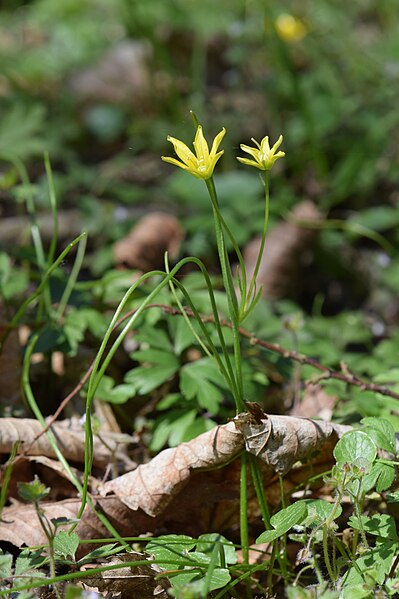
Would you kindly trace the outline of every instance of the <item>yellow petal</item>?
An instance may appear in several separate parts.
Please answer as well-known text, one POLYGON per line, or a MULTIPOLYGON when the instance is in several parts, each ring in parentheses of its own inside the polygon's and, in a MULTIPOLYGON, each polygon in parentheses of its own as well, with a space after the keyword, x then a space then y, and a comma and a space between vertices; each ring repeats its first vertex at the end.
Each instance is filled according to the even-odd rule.
POLYGON ((278 139, 271 149, 271 152, 274 154, 280 145, 281 145, 283 141, 283 137, 281 134, 278 139))
POLYGON ((262 154, 266 154, 270 153, 269 137, 267 136, 265 136, 261 141, 260 147, 262 154))
POLYGON ((179 140, 168 135, 167 140, 173 144, 175 152, 182 161, 188 166, 192 165, 196 160, 195 156, 188 146, 179 140))
MULTIPOLYGON (((222 129, 217 135, 214 139, 211 150, 211 155, 216 154, 217 151, 220 144, 226 133, 226 129, 223 127, 222 129)), ((223 150, 219 153, 218 157, 220 157, 224 152, 224 150, 223 150)))
POLYGON ((174 158, 170 157, 161 156, 161 159, 165 162, 172 164, 181 168, 185 170, 189 170, 189 167, 182 162, 181 162, 174 158))
POLYGON ((242 163, 247 165, 255 167, 261 170, 265 170, 262 164, 245 158, 237 157, 237 160, 242 163))
POLYGON ((240 145, 241 150, 251 155, 255 160, 259 159, 260 150, 257 149, 243 144, 240 145))
POLYGON ((203 133, 202 126, 198 125, 196 133, 195 138, 193 143, 198 160, 203 160, 207 161, 209 155, 209 151, 208 144, 205 138, 203 133))

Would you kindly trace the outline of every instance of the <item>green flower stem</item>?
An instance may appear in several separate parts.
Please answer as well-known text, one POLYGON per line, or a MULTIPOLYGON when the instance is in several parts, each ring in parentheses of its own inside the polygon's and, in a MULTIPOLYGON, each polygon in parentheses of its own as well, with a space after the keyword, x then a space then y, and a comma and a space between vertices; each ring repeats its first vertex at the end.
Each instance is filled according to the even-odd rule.
POLYGON ((80 241, 78 247, 75 261, 72 270, 70 274, 65 288, 59 303, 56 316, 59 320, 62 316, 68 303, 68 301, 74 288, 77 278, 81 268, 85 253, 87 242, 87 236, 84 236, 80 241))
POLYGON ((227 254, 223 232, 217 196, 213 178, 205 180, 212 204, 216 238, 219 257, 223 280, 227 295, 229 305, 230 317, 232 322, 237 321, 238 310, 238 306, 232 273, 227 254))
POLYGON ((249 453, 249 458, 251 471, 251 475, 253 483, 256 493, 258 501, 261 511, 262 518, 264 522, 266 530, 271 530, 272 528, 270 521, 270 512, 268 507, 263 485, 259 466, 255 456, 249 453))
POLYGON ((212 178, 206 180, 208 191, 212 201, 215 230, 217 245, 223 280, 228 300, 229 314, 232 325, 234 351, 234 355, 236 384, 238 392, 235 396, 236 408, 238 412, 246 410, 243 398, 243 384, 241 362, 241 352, 239 331, 238 306, 237 298, 230 266, 228 259, 225 243, 222 226, 219 216, 219 212, 217 209, 218 203, 215 186, 212 178))
MULTIPOLYGON (((201 316, 192 302, 190 297, 184 287, 177 279, 173 279, 173 283, 177 286, 183 294, 191 309, 195 318, 200 325, 203 334, 209 347, 209 349, 192 327, 190 319, 184 309, 179 299, 175 296, 176 301, 188 325, 191 325, 190 329, 200 345, 208 356, 212 357, 217 361, 219 368, 227 383, 233 395, 237 394, 236 382, 229 354, 224 339, 223 334, 219 335, 219 340, 221 344, 222 352, 225 362, 223 362, 202 320, 201 316)), ((222 331, 220 321, 216 325, 218 333, 222 331)), ((212 287, 210 287, 210 298, 213 293, 212 287)), ((215 303, 216 317, 218 319, 217 309, 215 303)), ((215 310, 214 317, 215 319, 215 310)))
POLYGON ((248 513, 247 508, 248 504, 247 471, 247 454, 245 450, 241 455, 240 487, 240 538, 242 553, 243 563, 248 565, 249 557, 249 544, 248 521, 248 513))
POLYGON ((324 558, 327 570, 331 580, 334 586, 335 586, 336 580, 336 575, 332 568, 330 560, 328 544, 328 528, 325 524, 323 527, 323 550, 324 558))
POLYGON ((48 152, 45 152, 44 161, 46 173, 49 189, 49 194, 50 204, 53 220, 53 233, 50 246, 48 253, 47 259, 47 263, 53 262, 58 240, 58 217, 56 197, 54 183, 50 161, 48 152))
MULTIPOLYGON (((185 287, 176 279, 170 279, 169 284, 173 296, 185 320, 187 325, 203 350, 205 354, 216 359, 219 367, 234 397, 235 393, 235 379, 228 351, 226 345, 215 299, 212 283, 205 265, 197 258, 192 258, 192 260, 200 269, 204 277, 211 303, 214 321, 225 362, 224 365, 207 329, 202 318, 185 287), (189 317, 176 292, 175 285, 179 288, 190 308, 200 327, 208 345, 205 344, 194 328, 189 317)), ((165 269, 168 275, 170 272, 167 254, 165 254, 165 269)))
MULTIPOLYGON (((218 202, 214 203, 214 198, 211 196, 212 205, 224 230, 225 230, 233 247, 237 257, 239 264, 240 271, 239 272, 239 285, 241 297, 240 303, 239 314, 243 312, 245 308, 245 304, 247 296, 247 280, 246 269, 242 254, 240 249, 231 231, 223 217, 219 207, 218 202)), ((241 320, 239 317, 239 323, 241 320)))
MULTIPOLYGON (((146 308, 163 287, 173 280, 177 272, 187 263, 193 262, 199 266, 207 282, 212 308, 219 337, 225 357, 226 367, 230 372, 233 379, 229 385, 234 395, 238 396, 236 379, 230 365, 230 361, 224 339, 210 280, 205 268, 199 259, 189 257, 182 260, 168 273, 161 271, 154 271, 146 273, 135 282, 127 291, 118 306, 104 336, 95 360, 89 382, 86 403, 86 416, 85 427, 86 431, 85 446, 85 466, 81 506, 79 512, 78 518, 82 516, 88 495, 88 482, 93 460, 93 435, 91 423, 91 408, 97 388, 109 364, 127 333, 146 308), (123 309, 131 296, 140 284, 147 279, 156 275, 163 276, 162 280, 143 302, 127 322, 105 357, 104 356, 108 342, 123 309)), ((203 324, 199 315, 197 312, 197 321, 203 324)))
MULTIPOLYGON (((50 523, 47 518, 44 511, 37 500, 34 503, 35 510, 41 527, 46 537, 48 542, 49 552, 49 560, 50 578, 56 578, 56 565, 54 547, 54 542, 55 530, 50 523)), ((53 588, 57 599, 61 599, 61 595, 58 588, 58 584, 54 584, 53 588)))
POLYGON ((258 256, 256 262, 254 271, 250 282, 246 304, 246 310, 242 316, 241 320, 243 320, 249 313, 252 302, 252 296, 256 294, 256 281, 260 266, 264 250, 268 226, 269 220, 269 205, 270 201, 269 184, 269 178, 268 171, 264 171, 265 202, 265 210, 263 231, 261 240, 261 244, 259 249, 258 256))

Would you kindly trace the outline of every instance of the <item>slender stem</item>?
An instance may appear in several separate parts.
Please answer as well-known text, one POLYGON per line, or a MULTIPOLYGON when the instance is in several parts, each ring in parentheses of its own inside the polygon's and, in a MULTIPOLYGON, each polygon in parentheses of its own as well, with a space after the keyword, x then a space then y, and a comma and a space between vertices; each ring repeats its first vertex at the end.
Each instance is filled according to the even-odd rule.
MULTIPOLYGON (((91 409, 95 393, 100 382, 109 364, 126 335, 133 325, 153 299, 174 277, 184 264, 194 262, 199 265, 203 266, 200 260, 190 257, 181 260, 168 274, 162 271, 153 271, 146 273, 135 282, 124 295, 109 324, 95 359, 89 381, 86 401, 85 426, 86 433, 85 442, 85 463, 82 498, 78 518, 80 518, 84 510, 88 495, 88 484, 93 458, 93 435, 91 423, 91 409), (104 356, 108 342, 122 311, 130 297, 140 284, 145 280, 156 275, 160 275, 164 278, 146 298, 140 306, 129 319, 105 357, 104 356)), ((216 307, 212 293, 211 295, 212 310, 216 310, 216 317, 219 322, 216 307)), ((235 384, 231 391, 238 397, 235 384)), ((219 323, 219 331, 222 337, 224 337, 219 323)), ((240 380, 236 377, 237 382, 240 380)), ((239 339, 238 328, 237 333, 239 339)))
POLYGON ((325 524, 323 527, 323 549, 324 559, 328 573, 333 584, 335 587, 336 579, 335 572, 333 572, 328 551, 328 528, 325 524))
POLYGON ((269 218, 269 206, 270 202, 269 183, 269 176, 267 171, 265 171, 264 176, 265 198, 265 210, 263 231, 259 250, 253 274, 250 283, 248 291, 246 311, 242 317, 242 321, 248 313, 248 304, 250 307, 251 301, 251 297, 256 291, 256 281, 260 266, 264 250, 268 226, 269 218))
POLYGON ((227 294, 231 321, 234 322, 237 318, 238 308, 237 297, 235 292, 231 270, 227 254, 222 226, 219 216, 218 203, 215 186, 212 178, 205 180, 211 200, 213 209, 214 220, 216 239, 224 286, 227 294))
POLYGON ((228 301, 229 315, 232 324, 235 372, 237 391, 235 398, 237 412, 244 411, 245 407, 243 396, 243 383, 241 363, 241 350, 239 330, 239 318, 238 303, 230 265, 228 259, 222 226, 219 216, 218 203, 215 186, 212 178, 205 181, 211 198, 213 210, 215 231, 218 251, 223 281, 228 301))
POLYGON ((44 159, 45 167, 49 189, 49 194, 51 210, 53 218, 53 233, 51 242, 47 258, 47 262, 50 263, 53 261, 58 240, 58 221, 57 206, 55 189, 51 166, 49 157, 48 152, 45 152, 44 159))
MULTIPOLYGON (((231 231, 223 217, 218 204, 217 199, 215 203, 215 198, 211 194, 210 198, 211 198, 212 205, 222 226, 226 233, 233 247, 237 257, 239 264, 239 285, 241 296, 239 314, 243 313, 245 308, 245 304, 247 299, 247 277, 245 263, 240 249, 231 231)), ((239 318, 239 322, 241 322, 241 318, 239 318)))
POLYGON ((85 235, 80 241, 78 247, 75 261, 72 270, 70 274, 65 288, 61 298, 59 304, 57 311, 57 318, 61 318, 67 305, 75 284, 82 265, 83 260, 85 253, 87 241, 87 237, 85 235))
POLYGON ((261 510, 262 518, 264 522, 266 530, 271 530, 272 528, 270 521, 270 513, 267 502, 261 477, 259 466, 255 456, 253 454, 249 454, 252 481, 254 486, 259 504, 261 510))
MULTIPOLYGON (((174 279, 174 282, 179 288, 183 294, 199 324, 210 349, 208 349, 194 330, 193 333, 199 343, 206 353, 215 359, 224 378, 234 397, 237 393, 236 382, 231 362, 219 320, 215 320, 215 322, 218 333, 222 351, 224 362, 221 357, 202 321, 201 316, 196 309, 183 285, 178 280, 174 279)), ((183 306, 182 314, 190 323, 189 317, 183 306)), ((213 297, 213 292, 209 295, 213 297)))
MULTIPOLYGON (((54 540, 55 530, 45 514, 44 511, 37 500, 34 503, 35 510, 41 527, 48 541, 49 551, 49 556, 50 578, 56 578, 56 564, 54 546, 54 540)), ((62 599, 57 584, 54 584, 54 589, 57 599, 62 599)))
POLYGON ((240 538, 242 551, 243 563, 248 565, 249 555, 249 545, 248 522, 248 500, 247 477, 247 453, 244 451, 241 456, 240 488, 240 538))

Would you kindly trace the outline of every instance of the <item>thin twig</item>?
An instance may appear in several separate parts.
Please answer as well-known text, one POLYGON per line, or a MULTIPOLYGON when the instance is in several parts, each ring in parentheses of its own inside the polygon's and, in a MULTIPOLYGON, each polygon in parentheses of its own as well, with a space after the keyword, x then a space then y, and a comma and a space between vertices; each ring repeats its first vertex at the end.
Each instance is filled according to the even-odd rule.
MULTIPOLYGON (((387 388, 374 383, 364 381, 349 371, 348 367, 343 363, 341 363, 341 373, 323 365, 315 359, 291 350, 288 350, 276 344, 268 342, 258 338, 241 326, 238 330, 241 336, 249 340, 251 345, 256 345, 287 358, 295 361, 303 365, 308 365, 323 373, 319 379, 334 379, 359 388, 365 391, 369 391, 399 400, 399 394, 387 388)), ((62 411, 75 395, 81 390, 91 374, 94 361, 76 386, 63 400, 52 417, 48 420, 46 428, 41 431, 35 438, 30 445, 23 449, 23 454, 26 454, 32 444, 38 441, 41 435, 48 431, 62 411)), ((165 313, 174 316, 182 316, 181 310, 164 304, 153 303, 146 306, 146 309, 153 308, 159 308, 165 313)), ((126 320, 132 316, 137 310, 133 309, 121 317, 115 324, 114 331, 126 320)), ((210 315, 203 315, 201 318, 203 323, 214 323, 214 317, 210 315)), ((225 320, 220 320, 220 324, 225 327, 231 328, 231 323, 225 320)), ((188 308, 184 311, 190 318, 194 318, 193 312, 188 308)))

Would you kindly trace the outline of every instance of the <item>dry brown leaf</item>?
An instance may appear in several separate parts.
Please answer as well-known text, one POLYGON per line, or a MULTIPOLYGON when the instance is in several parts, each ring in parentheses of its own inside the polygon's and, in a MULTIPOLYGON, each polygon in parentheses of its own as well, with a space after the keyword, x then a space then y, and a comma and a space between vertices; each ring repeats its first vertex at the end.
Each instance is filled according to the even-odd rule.
POLYGON ((167 251, 173 259, 178 253, 182 241, 184 237, 183 230, 177 218, 172 215, 159 212, 154 212, 142 218, 126 237, 115 244, 113 249, 114 257, 116 264, 121 264, 144 271, 149 271, 158 268, 162 268, 164 264, 164 254, 167 251))
POLYGON ((296 403, 290 413, 291 416, 320 418, 325 421, 330 421, 332 416, 333 410, 338 400, 337 396, 329 395, 321 385, 317 384, 307 384, 301 401, 296 403))
MULTIPOLYGON (((28 546, 34 546, 44 544, 48 542, 40 525, 35 508, 31 505, 16 503, 16 504, 3 510, 2 517, 0 524, 0 540, 9 542, 17 547, 28 546)), ((76 518, 81 501, 75 500, 62 501, 49 503, 44 502, 41 504, 45 511, 48 518, 67 518, 72 520, 76 518)))
POLYGON ((237 428, 244 434, 246 450, 257 456, 267 464, 271 465, 278 474, 285 476, 297 461, 306 461, 321 451, 324 455, 330 453, 338 440, 351 427, 326 422, 288 416, 271 416, 258 423, 250 414, 242 413, 235 420, 237 428))
POLYGON ((187 483, 193 472, 221 467, 234 459, 243 450, 243 438, 236 430, 233 422, 222 426, 218 426, 188 442, 161 452, 148 463, 140 466, 135 470, 119 477, 100 486, 99 493, 105 496, 109 493, 113 493, 132 510, 140 508, 149 515, 155 516, 163 512, 172 499, 187 483))
MULTIPOLYGON (((333 462, 332 451, 337 439, 350 428, 325 422, 285 416, 270 416, 257 422, 251 414, 245 412, 227 424, 219 426, 180 446, 162 451, 148 463, 131 472, 99 486, 101 495, 108 496, 93 497, 97 506, 121 535, 132 536, 149 533, 160 534, 174 533, 188 534, 195 537, 205 532, 217 531, 229 537, 237 533, 239 525, 239 504, 240 462, 237 458, 245 447, 259 458, 266 495, 271 509, 279 505, 281 489, 278 474, 285 474, 284 481, 285 492, 288 493, 309 477, 309 473, 316 474, 330 469, 333 462)), ((0 529, 0 538, 19 546, 23 543, 33 545, 45 542, 34 509, 30 506, 20 504, 4 509, 0 529)), ((92 511, 87 506, 77 529, 80 538, 86 539, 103 537, 109 534, 92 511)), ((49 518, 64 516, 75 518, 80 505, 79 499, 42 504, 49 518)), ((254 489, 250 486, 248 490, 248 515, 250 522, 259 518, 259 510, 254 489)))
MULTIPOLYGON (((261 262, 257 280, 259 287, 263 286, 263 296, 275 299, 285 297, 295 288, 301 268, 302 256, 311 246, 318 234, 318 230, 301 226, 288 222, 282 222, 268 233, 265 250, 261 262)), ((308 200, 296 205, 293 211, 293 218, 304 221, 321 221, 321 215, 314 203, 308 200)), ((260 245, 260 239, 255 239, 245 248, 244 255, 248 279, 250 279, 253 273, 260 245)))
POLYGON ((129 562, 148 560, 146 565, 131 566, 95 573, 91 576, 82 578, 82 582, 96 588, 101 592, 116 593, 121 593, 122 599, 136 599, 139 595, 141 599, 149 599, 155 596, 159 599, 168 599, 169 596, 165 590, 171 586, 166 578, 154 579, 160 574, 161 570, 155 563, 150 561, 146 555, 138 552, 130 552, 113 558, 107 561, 107 565, 117 565, 129 562))
MULTIPOLYGON (((19 482, 31 482, 36 474, 42 483, 50 489, 48 500, 60 500, 76 496, 76 490, 70 479, 69 475, 58 460, 48 458, 44 456, 19 456, 19 459, 15 460, 12 471, 12 476, 7 491, 8 498, 19 498, 18 487, 19 482)), ((79 478, 81 474, 75 468, 71 468, 75 475, 79 478)))
MULTIPOLYGON (((56 455, 45 434, 41 435, 38 440, 34 440, 43 430, 39 422, 34 419, 6 418, 0 418, 0 453, 9 453, 16 442, 21 441, 21 451, 26 450, 27 455, 39 455, 54 458, 56 455)), ((68 420, 51 425, 51 429, 57 440, 58 445, 64 456, 69 461, 80 463, 84 462, 84 442, 85 434, 83 428, 70 428, 68 420)), ((94 435, 94 465, 100 467, 108 465, 113 455, 118 456, 118 445, 129 443, 133 440, 128 434, 117 434, 106 431, 102 435, 103 441, 98 436, 94 435)))

